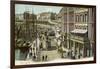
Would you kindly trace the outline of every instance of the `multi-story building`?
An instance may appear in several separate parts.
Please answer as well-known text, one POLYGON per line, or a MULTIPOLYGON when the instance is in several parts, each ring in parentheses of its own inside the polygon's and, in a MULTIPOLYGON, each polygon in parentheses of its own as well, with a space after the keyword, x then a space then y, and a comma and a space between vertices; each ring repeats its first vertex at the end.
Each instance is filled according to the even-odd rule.
POLYGON ((74 15, 75 17, 74 12, 74 7, 63 7, 60 11, 58 15, 57 16, 57 21, 60 22, 61 26, 61 32, 65 35, 64 38, 64 42, 65 40, 64 46, 67 48, 69 48, 69 44, 70 34, 69 36, 71 30, 72 31, 74 28, 74 19, 75 21, 74 15))
POLYGON ((66 34, 64 36, 64 45, 70 52, 71 53, 67 56, 70 56, 70 58, 78 58, 85 57, 93 55, 93 50, 91 50, 95 47, 93 47, 94 41, 94 37, 95 39, 94 34, 94 18, 95 20, 94 15, 94 8, 87 8, 71 7, 63 7, 60 11, 58 15, 57 16, 57 21, 60 23, 62 32, 62 33, 66 34))
POLYGON ((71 33, 70 38, 70 46, 69 44, 71 51, 71 57, 74 58, 89 57, 90 57, 92 53, 91 40, 92 42, 94 38, 93 34, 94 36, 94 31, 90 31, 93 30, 94 30, 94 25, 93 27, 94 19, 93 21, 91 17, 94 17, 93 11, 94 12, 93 10, 90 10, 94 8, 77 8, 74 10, 75 14, 74 12, 75 16, 75 19, 74 30, 69 33, 71 33))

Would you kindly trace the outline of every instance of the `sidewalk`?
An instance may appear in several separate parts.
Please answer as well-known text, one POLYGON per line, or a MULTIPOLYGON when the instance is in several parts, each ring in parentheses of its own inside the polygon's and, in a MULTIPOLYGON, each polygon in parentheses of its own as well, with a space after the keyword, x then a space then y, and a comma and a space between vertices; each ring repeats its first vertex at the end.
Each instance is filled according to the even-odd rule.
POLYGON ((51 63, 55 63, 68 62, 76 62, 89 61, 93 61, 93 57, 89 57, 91 58, 86 58, 78 59, 74 60, 76 59, 72 60, 74 59, 61 59, 63 58, 53 60, 51 61, 41 61, 43 62, 39 61, 41 62, 36 62, 31 60, 21 61, 17 60, 15 61, 15 65, 22 65, 35 64, 40 64, 51 63))

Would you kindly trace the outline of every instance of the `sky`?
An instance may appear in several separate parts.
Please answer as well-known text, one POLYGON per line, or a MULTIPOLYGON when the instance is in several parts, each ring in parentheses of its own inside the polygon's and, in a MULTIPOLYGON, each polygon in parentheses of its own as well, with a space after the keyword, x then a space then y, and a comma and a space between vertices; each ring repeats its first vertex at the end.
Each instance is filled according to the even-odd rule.
POLYGON ((24 10, 29 11, 30 11, 30 13, 34 12, 32 13, 37 14, 44 12, 50 12, 59 13, 59 11, 60 11, 62 7, 52 6, 48 6, 34 5, 30 5, 20 4, 16 4, 15 7, 15 14, 20 14, 24 12, 26 11, 24 10))

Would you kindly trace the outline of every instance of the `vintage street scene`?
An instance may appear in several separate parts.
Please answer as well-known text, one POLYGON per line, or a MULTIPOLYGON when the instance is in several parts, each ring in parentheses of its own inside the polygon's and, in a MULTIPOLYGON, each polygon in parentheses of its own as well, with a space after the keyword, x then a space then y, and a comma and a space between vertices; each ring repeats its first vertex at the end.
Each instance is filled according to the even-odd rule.
POLYGON ((94 59, 95 37, 94 32, 94 27, 95 22, 94 18, 95 14, 95 10, 94 8, 76 7, 54 6, 36 5, 35 5, 16 4, 15 5, 15 65, 38 64, 49 63, 68 62, 89 61, 93 61, 94 59))

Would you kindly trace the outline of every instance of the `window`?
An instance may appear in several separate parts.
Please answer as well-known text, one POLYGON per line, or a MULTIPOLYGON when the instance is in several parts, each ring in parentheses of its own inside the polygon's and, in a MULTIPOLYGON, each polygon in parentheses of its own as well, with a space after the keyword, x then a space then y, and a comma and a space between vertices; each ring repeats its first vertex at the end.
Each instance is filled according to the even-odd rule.
POLYGON ((87 22, 87 14, 85 14, 85 22, 87 22))
POLYGON ((80 22, 82 22, 82 15, 80 15, 80 22))
POLYGON ((85 22, 85 18, 83 14, 83 22, 85 22))

